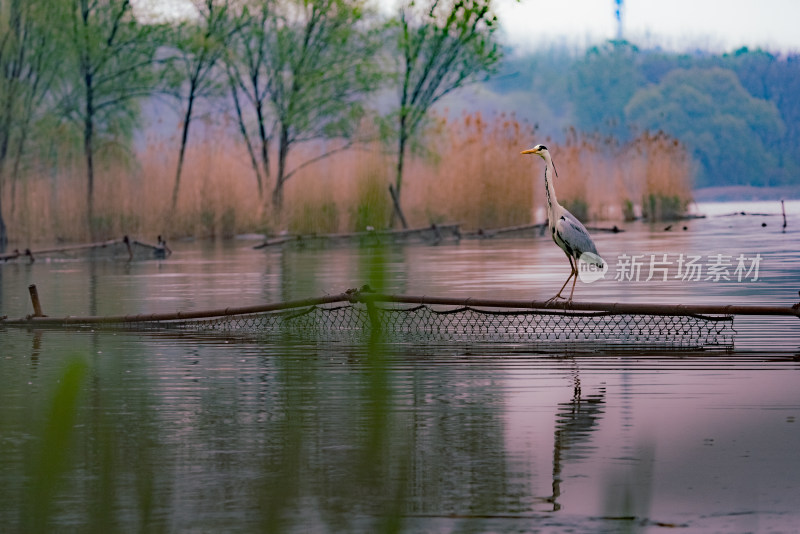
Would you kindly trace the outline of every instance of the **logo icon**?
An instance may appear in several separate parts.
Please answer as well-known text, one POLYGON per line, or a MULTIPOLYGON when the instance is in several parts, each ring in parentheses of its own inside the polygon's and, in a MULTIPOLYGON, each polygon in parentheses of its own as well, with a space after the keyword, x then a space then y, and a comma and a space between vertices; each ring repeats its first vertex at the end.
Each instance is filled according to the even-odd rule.
POLYGON ((584 252, 579 258, 577 263, 578 275, 581 281, 585 283, 591 283, 600 279, 603 278, 608 270, 608 263, 603 260, 599 255, 589 252, 584 252))

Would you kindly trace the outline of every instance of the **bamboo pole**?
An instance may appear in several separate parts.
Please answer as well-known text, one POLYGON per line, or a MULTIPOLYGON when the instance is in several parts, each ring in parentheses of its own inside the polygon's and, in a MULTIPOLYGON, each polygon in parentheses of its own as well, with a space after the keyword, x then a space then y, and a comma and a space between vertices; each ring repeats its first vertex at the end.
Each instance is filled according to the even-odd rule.
POLYGON ((334 303, 385 303, 439 305, 446 306, 490 308, 510 310, 531 310, 545 312, 593 312, 624 315, 654 315, 671 316, 716 315, 729 317, 735 315, 766 316, 789 316, 800 317, 800 303, 790 307, 741 305, 689 305, 581 302, 557 302, 518 300, 375 294, 363 291, 350 290, 337 295, 250 306, 186 312, 107 316, 76 316, 56 317, 34 316, 17 319, 0 320, 2 325, 37 325, 58 326, 100 324, 116 324, 203 319, 262 313, 334 303))
POLYGON ((103 316, 86 316, 42 317, 34 316, 16 319, 8 319, 0 321, 1 325, 30 325, 57 326, 103 324, 115 324, 204 319, 209 319, 237 315, 244 315, 277 311, 340 302, 348 302, 349 294, 343 294, 250 306, 186 312, 154 313, 150 314, 103 316))

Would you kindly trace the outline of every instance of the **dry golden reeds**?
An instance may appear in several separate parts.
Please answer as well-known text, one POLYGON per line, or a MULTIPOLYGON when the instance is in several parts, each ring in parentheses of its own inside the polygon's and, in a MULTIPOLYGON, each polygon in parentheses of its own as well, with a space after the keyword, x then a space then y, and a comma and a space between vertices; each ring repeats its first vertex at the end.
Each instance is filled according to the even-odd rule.
POLYGON ((677 140, 661 132, 654 134, 645 132, 628 145, 624 153, 633 168, 628 170, 627 182, 630 198, 640 199, 643 216, 651 221, 672 220, 684 214, 691 200, 691 161, 687 149, 677 140))
MULTIPOLYGON (((467 229, 502 227, 543 221, 544 188, 542 163, 521 155, 520 151, 542 141, 549 146, 558 171, 557 188, 559 201, 581 218, 619 220, 633 215, 635 205, 650 219, 679 216, 690 200, 691 159, 683 145, 663 134, 643 134, 622 147, 612 140, 570 131, 562 143, 536 138, 534 128, 502 114, 489 120, 477 113, 453 119, 437 118, 426 139, 428 155, 409 158, 401 200, 409 225, 418 227, 441 222, 459 222, 467 229)), ((378 143, 347 150, 303 168, 286 183, 284 210, 279 217, 269 208, 270 183, 260 197, 247 152, 237 137, 208 129, 205 137, 194 141, 188 148, 176 209, 171 207, 177 149, 174 141, 151 141, 133 163, 104 162, 97 170, 94 204, 95 218, 93 232, 96 239, 122 236, 226 236, 249 232, 325 233, 385 228, 389 223, 392 208, 387 186, 393 181, 394 156, 378 143)), ((55 172, 31 173, 13 187, 4 187, 3 209, 12 242, 26 246, 37 242, 80 241, 89 237, 86 219, 86 185, 79 158, 55 172)), ((290 168, 315 155, 311 147, 294 151, 290 168)))
POLYGON ((519 154, 530 142, 533 129, 525 127, 512 117, 501 115, 491 122, 485 121, 479 112, 453 121, 441 120, 439 134, 431 142, 437 158, 432 162, 417 160, 409 167, 409 175, 403 201, 408 207, 409 217, 418 224, 429 224, 433 222, 458 222, 469 228, 489 228, 523 224, 531 221, 534 204, 534 183, 529 162, 519 154))

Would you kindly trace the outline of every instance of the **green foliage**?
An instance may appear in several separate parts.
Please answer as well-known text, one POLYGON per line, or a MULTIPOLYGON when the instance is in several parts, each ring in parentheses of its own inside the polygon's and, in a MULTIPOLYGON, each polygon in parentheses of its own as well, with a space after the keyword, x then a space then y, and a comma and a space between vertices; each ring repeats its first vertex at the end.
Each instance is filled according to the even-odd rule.
POLYGON ((92 235, 100 239, 108 239, 115 234, 115 217, 112 215, 94 215, 90 222, 92 235))
POLYGON ((645 129, 669 132, 692 150, 698 173, 696 185, 726 185, 730 184, 775 185, 795 183, 800 172, 800 98, 800 54, 781 55, 743 48, 721 56, 702 52, 678 53, 640 49, 627 42, 612 41, 578 56, 564 48, 515 57, 504 64, 499 76, 486 86, 495 94, 488 101, 513 109, 522 118, 546 127, 545 133, 560 138, 573 125, 584 131, 613 136, 619 141, 629 141, 645 129), (744 144, 752 148, 746 152, 740 150, 744 144))
POLYGON ((207 236, 211 236, 215 235, 216 221, 216 215, 214 211, 210 209, 202 209, 200 212, 200 221, 202 234, 207 236))
POLYGON ((651 193, 642 198, 642 214, 644 218, 650 221, 671 221, 680 219, 687 213, 688 203, 677 196, 671 196, 651 193))
POLYGON ((486 85, 494 94, 492 100, 508 110, 513 110, 515 115, 529 117, 538 126, 546 125, 548 130, 558 129, 558 125, 572 123, 573 109, 570 93, 570 77, 565 75, 565 68, 574 64, 575 59, 566 49, 553 46, 545 51, 532 55, 515 55, 513 50, 507 50, 496 75, 487 80, 486 85))
POLYGON ((59 15, 64 18, 64 25, 55 36, 63 46, 61 59, 65 62, 65 75, 58 89, 57 100, 64 118, 73 121, 82 131, 90 120, 97 138, 123 136, 130 138, 138 118, 136 99, 150 96, 155 86, 156 76, 154 60, 156 50, 164 39, 163 29, 157 26, 139 24, 133 16, 131 4, 126 0, 110 0, 106 2, 87 3, 75 1, 67 3, 59 15))
POLYGON ((623 216, 624 220, 628 222, 633 221, 636 219, 633 202, 627 198, 623 200, 622 208, 623 216))
MULTIPOLYGON (((431 123, 431 111, 448 95, 491 74, 500 74, 486 85, 492 96, 473 101, 514 113, 558 140, 570 126, 615 138, 613 143, 630 141, 644 130, 668 132, 691 150, 698 173, 696 185, 780 185, 797 183, 800 165, 800 54, 779 54, 744 48, 720 56, 702 52, 679 54, 639 48, 626 41, 611 41, 584 51, 553 47, 527 55, 508 49, 503 66, 497 39, 498 23, 489 0, 403 1, 392 19, 382 21, 365 0, 205 0, 192 2, 199 18, 182 22, 142 19, 132 0, 0 0, 0 227, 0 249, 4 241, 3 209, 15 213, 16 188, 26 176, 41 174, 57 177, 85 169, 87 180, 87 226, 98 232, 111 231, 121 223, 92 213, 94 179, 105 180, 121 160, 134 161, 136 135, 147 132, 139 113, 139 101, 167 92, 182 98, 185 149, 196 98, 208 99, 214 112, 236 119, 258 179, 259 199, 268 185, 273 187, 272 203, 280 208, 284 183, 300 169, 362 140, 359 135, 377 135, 394 144, 398 160, 394 178, 397 191, 401 189, 405 155, 415 149, 435 151, 422 134, 431 123), (372 95, 388 85, 398 94, 397 106, 379 120, 371 116, 372 95), (314 149, 304 162, 288 157, 297 146, 310 141, 314 149)), ((363 202, 352 215, 360 226, 381 226, 383 207, 363 202)), ((204 220, 211 230, 221 223, 224 233, 236 225, 233 215, 222 221, 204 220)), ((173 201, 177 198, 180 164, 176 173, 173 201)))
POLYGON ((227 207, 222 213, 220 217, 220 234, 224 237, 228 238, 234 236, 236 232, 236 210, 231 207, 227 207))
POLYGON ((800 92, 800 54, 795 53, 782 57, 759 49, 753 50, 742 48, 732 54, 723 56, 720 60, 723 66, 736 72, 743 86, 756 98, 763 99, 775 104, 785 126, 785 134, 771 144, 769 148, 777 163, 775 168, 769 170, 770 182, 781 184, 796 183, 800 172, 800 101, 797 97, 800 92))
POLYGON ((330 0, 325 2, 297 4, 277 13, 269 22, 267 30, 272 37, 271 60, 267 74, 270 79, 269 97, 279 125, 289 140, 295 141, 304 135, 323 137, 347 136, 364 113, 358 97, 371 70, 364 56, 356 58, 357 47, 366 44, 354 30, 361 16, 360 6, 356 3, 330 0))
POLYGON ((397 28, 397 52, 392 55, 398 58, 397 74, 399 81, 400 99, 398 108, 394 113, 398 160, 395 188, 399 195, 401 191, 404 160, 409 140, 419 133, 432 107, 445 96, 495 70, 501 52, 495 39, 497 19, 491 8, 491 0, 463 0, 442 3, 434 0, 418 3, 412 0, 401 6, 396 24, 397 28))
POLYGON ((627 138, 629 132, 625 114, 625 107, 642 83, 642 77, 637 65, 639 51, 637 47, 626 41, 610 41, 601 46, 591 47, 582 60, 576 62, 571 74, 570 95, 575 111, 575 126, 584 131, 594 131, 621 139, 627 138))
MULTIPOLYGON (((284 183, 300 168, 338 151, 341 147, 320 153, 292 169, 287 168, 289 152, 298 144, 314 140, 337 138, 345 140, 346 147, 354 141, 357 128, 366 114, 363 97, 376 88, 380 79, 376 59, 379 42, 377 35, 367 23, 365 5, 361 0, 326 0, 319 2, 292 1, 285 2, 257 2, 244 12, 245 22, 233 43, 239 54, 228 55, 228 70, 234 90, 243 92, 255 108, 256 127, 261 143, 262 174, 269 175, 269 142, 273 135, 277 143, 277 170, 272 198, 273 207, 278 211, 282 208, 284 183)), ((243 122, 240 114, 240 129, 251 148, 254 135, 243 122)), ((250 152, 255 166, 256 159, 252 148, 250 152)))
POLYGON ((774 104, 754 97, 747 92, 732 71, 719 68, 703 69, 696 68, 673 70, 657 85, 638 90, 625 108, 626 116, 631 123, 644 130, 660 129, 681 140, 690 148, 702 168, 697 184, 709 184, 713 174, 723 174, 731 184, 763 183, 765 170, 776 165, 767 148, 783 134, 784 125, 774 104))
POLYGON ((198 20, 183 21, 175 25, 167 34, 171 43, 171 54, 162 73, 162 83, 165 90, 176 98, 185 108, 183 112, 181 141, 170 210, 175 211, 177 203, 184 160, 188 142, 190 127, 195 116, 197 100, 223 96, 224 88, 218 67, 225 54, 229 36, 235 28, 235 24, 228 15, 228 6, 224 3, 220 4, 214 0, 208 0, 204 3, 197 4, 198 20))
POLYGON ((140 24, 133 15, 133 7, 129 0, 109 0, 102 2, 71 1, 50 3, 55 6, 50 14, 54 20, 48 22, 53 29, 53 37, 60 46, 58 58, 62 63, 63 71, 53 95, 61 118, 82 131, 87 183, 87 219, 89 228, 93 229, 94 209, 95 157, 100 147, 107 143, 121 140, 129 147, 138 119, 138 100, 151 95, 155 85, 156 73, 154 68, 156 51, 163 39, 163 29, 158 26, 140 24))
MULTIPOLYGON (((26 164, 30 164, 30 148, 39 137, 31 135, 31 130, 42 117, 46 117, 48 109, 47 98, 52 85, 61 73, 57 41, 50 36, 50 4, 43 0, 26 0, 22 1, 0 2, 0 250, 4 249, 7 239, 2 203, 2 195, 5 185, 10 181, 13 187, 23 173, 26 164)), ((13 211, 13 194, 11 205, 13 211)))
POLYGON ((368 227, 379 229, 385 228, 388 224, 392 211, 390 196, 387 192, 384 181, 379 176, 369 176, 362 180, 358 187, 357 202, 353 216, 355 231, 366 231, 368 227))
POLYGON ((339 212, 336 203, 332 201, 326 201, 318 203, 310 202, 303 204, 293 217, 289 220, 289 230, 293 233, 302 235, 315 234, 334 233, 338 231, 339 223, 339 212))
POLYGON ((575 198, 573 199, 564 199, 561 201, 562 205, 578 219, 581 221, 585 221, 589 220, 589 206, 585 199, 579 198, 575 198))

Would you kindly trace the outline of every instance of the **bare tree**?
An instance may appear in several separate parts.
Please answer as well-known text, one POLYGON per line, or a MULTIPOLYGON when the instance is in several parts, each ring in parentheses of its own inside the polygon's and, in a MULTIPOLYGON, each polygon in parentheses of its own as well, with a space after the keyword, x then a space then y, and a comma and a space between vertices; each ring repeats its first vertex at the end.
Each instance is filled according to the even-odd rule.
POLYGON ((491 0, 430 0, 426 2, 411 0, 400 8, 398 18, 398 41, 399 106, 396 113, 397 162, 395 184, 395 192, 399 201, 403 178, 404 164, 410 141, 420 130, 430 109, 446 95, 470 82, 475 81, 492 70, 500 56, 494 33, 497 27, 497 20, 491 8, 491 0))
POLYGON ((154 84, 153 65, 161 28, 155 24, 140 24, 134 17, 130 0, 69 0, 67 19, 64 24, 64 54, 70 70, 78 75, 66 83, 59 98, 64 116, 79 126, 83 133, 83 148, 87 177, 87 215, 90 231, 94 233, 94 209, 95 159, 98 136, 129 136, 137 117, 136 99, 150 95, 154 84))
POLYGON ((174 81, 174 93, 186 106, 183 112, 181 138, 171 203, 173 212, 177 203, 190 127, 195 116, 195 106, 198 100, 219 95, 221 91, 217 68, 226 51, 228 38, 236 29, 230 22, 228 0, 198 0, 195 4, 199 19, 185 21, 177 26, 174 53, 170 63, 177 75, 174 81))
MULTIPOLYGON (((261 146, 262 169, 265 177, 269 177, 269 141, 274 137, 277 143, 277 164, 272 195, 272 207, 277 213, 282 209, 284 184, 300 169, 347 147, 355 141, 358 126, 365 113, 362 97, 376 86, 378 75, 374 60, 378 45, 375 35, 366 25, 364 3, 359 0, 323 0, 316 2, 285 0, 266 4, 260 1, 261 9, 253 24, 248 27, 241 45, 243 62, 239 70, 232 70, 232 78, 254 108, 261 146), (333 149, 321 152, 291 169, 288 168, 288 157, 293 147, 299 143, 332 138, 339 139, 343 142, 333 149)), ((238 112, 241 118, 239 102, 235 101, 238 112)))
POLYGON ((274 2, 270 0, 246 4, 238 19, 241 23, 239 31, 233 34, 226 59, 226 66, 231 94, 235 109, 240 132, 246 145, 257 181, 259 197, 263 199, 263 189, 270 176, 270 158, 269 154, 271 134, 267 129, 269 113, 266 93, 267 77, 265 73, 270 44, 267 22, 272 15, 274 2), (255 115, 257 133, 253 134, 247 124, 242 99, 249 104, 255 115), (256 140, 258 144, 258 158, 256 154, 256 140))
MULTIPOLYGON (((8 238, 2 203, 4 189, 9 179, 14 184, 17 180, 22 160, 28 144, 30 128, 42 106, 50 85, 58 72, 57 65, 52 61, 55 45, 46 28, 47 3, 35 0, 11 0, 7 2, 0 1, 0 251, 6 246, 8 238)), ((12 187, 11 202, 14 196, 12 187)))

